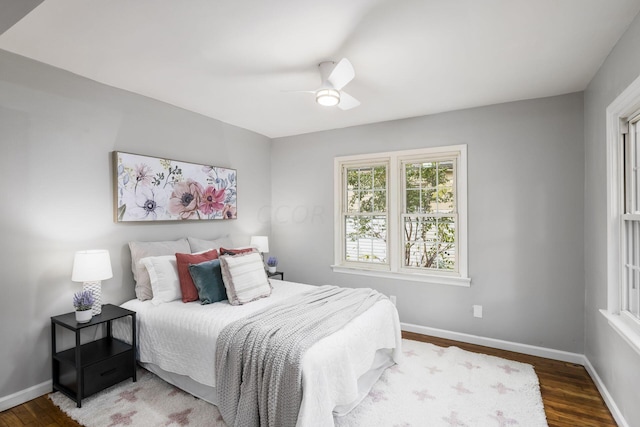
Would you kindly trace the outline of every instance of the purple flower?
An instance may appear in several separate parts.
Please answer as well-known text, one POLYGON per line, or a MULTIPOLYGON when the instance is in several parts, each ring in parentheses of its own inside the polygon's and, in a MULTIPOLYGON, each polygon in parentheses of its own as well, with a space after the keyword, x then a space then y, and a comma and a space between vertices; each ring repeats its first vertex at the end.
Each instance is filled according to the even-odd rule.
POLYGON ((88 290, 84 290, 74 294, 73 304, 77 311, 83 311, 90 310, 94 302, 94 298, 92 293, 88 290))

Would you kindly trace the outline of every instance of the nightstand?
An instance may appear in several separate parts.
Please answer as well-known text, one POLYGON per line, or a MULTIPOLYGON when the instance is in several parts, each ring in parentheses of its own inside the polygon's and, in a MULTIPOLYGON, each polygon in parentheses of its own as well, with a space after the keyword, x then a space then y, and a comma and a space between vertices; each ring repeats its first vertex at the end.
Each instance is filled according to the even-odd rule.
POLYGON ((89 323, 78 323, 75 319, 75 312, 67 313, 62 315, 51 317, 52 357, 52 373, 53 391, 58 390, 76 402, 79 409, 82 399, 129 378, 136 382, 136 313, 132 311, 110 304, 102 305, 102 313, 94 316, 89 323), (112 320, 131 316, 131 345, 112 337, 112 320), (56 345, 56 324, 75 333, 75 347, 58 352, 56 345), (104 337, 81 345, 81 330, 88 328, 105 324, 107 331, 104 337))
POLYGON ((274 277, 275 276, 280 276, 282 281, 283 279, 284 281, 284 273, 280 271, 277 271, 273 273, 271 273, 267 271, 267 277, 270 278, 274 277))

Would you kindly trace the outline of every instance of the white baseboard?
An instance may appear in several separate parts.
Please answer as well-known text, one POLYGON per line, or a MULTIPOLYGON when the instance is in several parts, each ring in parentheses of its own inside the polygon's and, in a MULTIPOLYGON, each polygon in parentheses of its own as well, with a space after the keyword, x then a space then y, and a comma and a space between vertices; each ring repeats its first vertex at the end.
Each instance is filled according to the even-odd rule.
POLYGON ((52 381, 49 380, 42 383, 17 392, 7 396, 0 398, 0 412, 4 411, 18 405, 22 404, 52 391, 52 381))
POLYGON ((629 426, 615 402, 593 366, 585 356, 585 362, 584 366, 594 382, 607 406, 611 412, 615 420, 619 427, 629 427, 629 426))
POLYGON ((584 365, 585 361, 585 356, 581 354, 535 346, 496 339, 461 333, 406 323, 401 323, 401 329, 406 331, 464 342, 479 345, 491 347, 536 356, 584 365))

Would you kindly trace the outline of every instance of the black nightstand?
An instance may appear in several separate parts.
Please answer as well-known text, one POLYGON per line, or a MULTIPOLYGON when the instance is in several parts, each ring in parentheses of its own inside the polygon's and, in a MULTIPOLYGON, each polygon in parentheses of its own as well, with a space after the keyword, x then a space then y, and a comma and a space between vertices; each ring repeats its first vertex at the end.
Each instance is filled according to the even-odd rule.
POLYGON ((274 277, 275 276, 280 276, 282 281, 283 279, 284 281, 284 273, 280 271, 277 271, 273 273, 271 273, 267 271, 267 277, 270 278, 274 277))
POLYGON ((136 382, 136 313, 132 311, 110 304, 102 305, 102 314, 93 316, 92 321, 85 323, 78 323, 75 319, 75 312, 51 317, 52 355, 52 374, 53 390, 62 392, 77 403, 77 407, 81 408, 81 400, 95 393, 129 378, 136 382), (112 337, 111 321, 131 315, 131 345, 112 337), (75 347, 57 353, 56 342, 56 324, 75 333, 75 347), (80 339, 81 330, 106 323, 107 330, 106 337, 83 344, 80 339))

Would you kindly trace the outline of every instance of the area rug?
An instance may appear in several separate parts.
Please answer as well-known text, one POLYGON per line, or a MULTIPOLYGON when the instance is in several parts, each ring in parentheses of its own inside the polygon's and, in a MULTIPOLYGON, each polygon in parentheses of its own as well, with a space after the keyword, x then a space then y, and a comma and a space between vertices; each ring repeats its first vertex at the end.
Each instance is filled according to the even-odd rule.
MULTIPOLYGON (((540 427, 547 426, 538 380, 532 366, 491 356, 468 352, 455 347, 444 348, 429 344, 403 339, 403 359, 401 363, 386 370, 361 404, 345 416, 334 418, 336 427, 376 426, 385 427, 426 427, 437 426, 498 427, 521 426, 540 427)), ((51 400, 71 417, 87 427, 205 426, 225 427, 217 408, 178 389, 145 370, 139 369, 137 383, 126 381, 84 400, 82 409, 77 409, 75 403, 59 392, 50 395, 51 400)))

